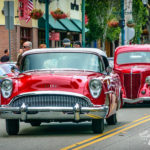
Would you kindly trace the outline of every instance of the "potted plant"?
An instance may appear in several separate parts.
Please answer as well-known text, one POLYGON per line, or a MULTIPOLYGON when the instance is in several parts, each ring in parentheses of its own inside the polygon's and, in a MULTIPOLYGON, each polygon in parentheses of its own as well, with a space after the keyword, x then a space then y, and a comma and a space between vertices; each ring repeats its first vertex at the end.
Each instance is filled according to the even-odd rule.
POLYGON ((142 30, 142 34, 144 35, 148 35, 149 34, 148 29, 147 30, 146 28, 142 30))
POLYGON ((130 27, 134 27, 135 25, 133 20, 128 20, 127 22, 127 26, 130 27))
POLYGON ((54 11, 51 11, 51 14, 55 20, 62 19, 64 19, 68 17, 68 15, 63 12, 63 11, 58 8, 54 11))
POLYGON ((118 27, 119 23, 119 21, 115 19, 113 19, 109 21, 108 24, 109 27, 118 27))
POLYGON ((34 9, 29 13, 31 14, 29 14, 32 19, 38 19, 42 17, 43 15, 43 11, 40 9, 34 9))

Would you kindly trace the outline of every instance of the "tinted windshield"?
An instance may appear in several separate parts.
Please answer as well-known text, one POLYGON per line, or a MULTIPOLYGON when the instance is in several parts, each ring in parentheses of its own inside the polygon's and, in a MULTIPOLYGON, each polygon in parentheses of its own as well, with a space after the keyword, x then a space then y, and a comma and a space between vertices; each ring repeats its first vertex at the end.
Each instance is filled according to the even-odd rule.
POLYGON ((52 53, 44 53, 27 55, 23 60, 21 71, 36 70, 40 69, 44 69, 48 70, 51 69, 55 69, 60 70, 58 69, 71 70, 71 69, 74 70, 74 69, 81 70, 86 70, 98 72, 102 72, 104 71, 103 64, 101 60, 97 55, 85 53, 57 53, 59 52, 54 53, 50 52, 52 53))
POLYGON ((126 53, 120 53, 117 57, 117 64, 121 64, 132 63, 150 63, 150 52, 130 52, 126 53))

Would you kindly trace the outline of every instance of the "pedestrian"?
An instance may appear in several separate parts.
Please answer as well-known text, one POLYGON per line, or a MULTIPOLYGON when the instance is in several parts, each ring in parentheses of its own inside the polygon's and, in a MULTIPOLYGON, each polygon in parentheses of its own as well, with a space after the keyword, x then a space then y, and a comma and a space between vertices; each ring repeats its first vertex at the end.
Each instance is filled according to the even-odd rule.
POLYGON ((19 55, 23 53, 23 48, 21 48, 20 47, 19 52, 17 56, 17 60, 19 56, 19 55))
POLYGON ((9 60, 9 53, 8 49, 6 49, 4 50, 4 54, 1 58, 0 61, 3 62, 8 62, 9 60))
POLYGON ((62 43, 63 41, 63 46, 66 48, 70 48, 71 47, 71 43, 69 39, 67 38, 63 39, 62 43))
POLYGON ((39 48, 46 48, 46 44, 41 44, 40 43, 39 48))
POLYGON ((82 47, 81 44, 81 42, 79 41, 75 41, 73 45, 74 48, 78 48, 82 47))
POLYGON ((19 69, 21 62, 23 52, 27 51, 32 49, 32 42, 28 41, 27 41, 23 43, 23 50, 24 51, 20 50, 20 55, 19 53, 18 57, 16 65, 18 66, 19 69))

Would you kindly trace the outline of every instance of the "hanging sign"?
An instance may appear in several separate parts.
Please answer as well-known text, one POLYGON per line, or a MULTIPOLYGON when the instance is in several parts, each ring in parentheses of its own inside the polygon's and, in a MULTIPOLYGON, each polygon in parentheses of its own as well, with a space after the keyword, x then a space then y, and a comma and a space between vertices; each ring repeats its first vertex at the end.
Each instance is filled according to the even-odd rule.
POLYGON ((49 36, 49 40, 59 41, 60 39, 60 33, 58 32, 51 32, 49 36))

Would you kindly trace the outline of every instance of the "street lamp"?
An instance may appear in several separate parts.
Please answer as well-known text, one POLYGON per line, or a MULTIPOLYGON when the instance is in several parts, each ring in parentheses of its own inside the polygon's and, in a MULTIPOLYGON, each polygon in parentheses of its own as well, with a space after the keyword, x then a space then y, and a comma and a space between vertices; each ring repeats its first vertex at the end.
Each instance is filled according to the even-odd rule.
POLYGON ((125 24, 124 9, 124 0, 121 0, 121 44, 124 45, 125 39, 125 32, 124 28, 125 24))
POLYGON ((46 47, 49 48, 49 3, 52 1, 48 0, 45 0, 45 37, 46 47))
POLYGON ((82 47, 85 47, 85 0, 82 0, 82 47))

